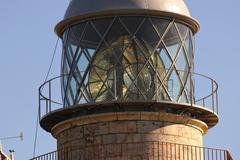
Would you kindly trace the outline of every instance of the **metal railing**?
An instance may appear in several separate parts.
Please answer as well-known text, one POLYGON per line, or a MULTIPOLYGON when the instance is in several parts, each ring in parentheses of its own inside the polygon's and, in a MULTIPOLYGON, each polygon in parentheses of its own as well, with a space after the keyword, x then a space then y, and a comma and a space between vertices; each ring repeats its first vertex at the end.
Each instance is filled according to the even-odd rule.
POLYGON ((90 145, 82 148, 78 147, 68 148, 61 150, 54 151, 31 159, 32 160, 113 160, 157 160, 233 160, 233 159, 227 150, 216 149, 212 148, 201 147, 188 145, 172 143, 160 142, 139 142, 137 143, 119 143, 115 144, 95 145, 90 145))
MULTIPOLYGON (((196 105, 207 109, 214 113, 218 114, 218 85, 216 81, 209 77, 201 74, 194 73, 190 73, 194 79, 190 86, 190 99, 189 106, 196 105), (204 93, 202 92, 207 92, 208 93, 204 93), (196 87, 201 86, 198 88, 196 87), (197 95, 200 94, 202 95, 197 95)), ((44 116, 50 113, 55 110, 63 108, 61 90, 61 83, 60 79, 64 76, 69 76, 67 75, 62 75, 51 79, 47 81, 39 87, 39 117, 40 119, 44 116)), ((170 100, 169 100, 165 102, 175 102, 170 100)), ((117 103, 117 100, 114 99, 114 103, 117 103)), ((182 92, 182 94, 186 94, 186 92, 182 92)), ((162 100, 158 102, 164 102, 164 100, 162 100)), ((179 101, 175 103, 179 103, 182 104, 179 101)), ((84 104, 83 101, 79 103, 84 104)), ((86 101, 85 104, 88 103, 86 101)), ((150 100, 153 101, 155 100, 150 100)))
MULTIPOLYGON (((199 105, 203 107, 205 107, 209 109, 218 114, 219 113, 218 106, 218 86, 217 82, 213 79, 209 77, 202 74, 196 73, 193 74, 201 77, 209 81, 210 83, 210 88, 211 90, 209 94, 200 98, 197 97, 194 101, 195 106, 196 105, 199 105)), ((205 86, 202 86, 197 83, 196 84, 195 86, 198 85, 201 87, 205 88, 205 86)), ((195 93, 199 91, 195 91, 194 93, 195 93)))

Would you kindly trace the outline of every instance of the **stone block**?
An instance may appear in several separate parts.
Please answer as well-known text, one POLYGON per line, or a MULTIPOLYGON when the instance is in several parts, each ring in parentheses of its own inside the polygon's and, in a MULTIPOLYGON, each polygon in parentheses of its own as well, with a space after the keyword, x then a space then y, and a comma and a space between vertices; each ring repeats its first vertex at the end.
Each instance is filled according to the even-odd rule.
POLYGON ((113 121, 115 122, 110 122, 109 125, 109 133, 127 133, 127 123, 119 121, 113 121))
POLYGON ((174 137, 175 141, 174 139, 175 143, 182 144, 188 144, 189 142, 189 138, 178 136, 176 136, 174 137))
POLYGON ((118 120, 117 114, 115 113, 102 113, 104 114, 92 115, 91 118, 96 120, 96 122, 105 122, 118 120))
POLYGON ((141 120, 154 121, 158 121, 159 119, 159 113, 157 112, 141 112, 141 120))
POLYGON ((133 134, 133 142, 141 142, 142 138, 141 140, 142 135, 140 134, 133 134))
POLYGON ((132 133, 137 132, 137 124, 136 123, 138 122, 134 121, 131 121, 127 122, 127 129, 128 133, 132 133))
POLYGON ((93 124, 89 125, 85 125, 84 128, 84 137, 89 136, 94 136, 98 135, 99 129, 99 125, 97 124, 93 124))
POLYGON ((80 147, 84 147, 86 144, 84 137, 83 139, 78 140, 79 145, 80 147))
POLYGON ((116 134, 117 138, 117 143, 126 143, 127 141, 127 134, 116 134))
POLYGON ((162 133, 163 131, 163 127, 162 129, 163 123, 161 122, 154 121, 156 122, 148 121, 138 121, 137 124, 137 129, 138 133, 162 133))
POLYGON ((107 122, 101 122, 103 123, 99 123, 98 126, 98 135, 108 134, 109 132, 109 123, 107 122))
POLYGON ((161 142, 167 142, 174 143, 175 141, 175 136, 173 135, 159 135, 159 137, 158 141, 161 142))
POLYGON ((110 134, 108 135, 103 135, 102 138, 102 143, 105 144, 112 144, 117 143, 117 136, 114 134, 110 134))
POLYGON ((73 139, 70 143, 71 148, 72 147, 76 147, 81 146, 79 144, 80 140, 76 139, 74 141, 73 139))
POLYGON ((145 142, 150 142, 159 141, 159 134, 142 134, 141 137, 142 141, 145 142))
POLYGON ((192 133, 192 131, 194 128, 188 126, 180 125, 176 128, 178 128, 178 135, 183 137, 187 137, 187 138, 191 137, 192 133))
POLYGON ((113 121, 115 122, 110 122, 109 125, 109 133, 133 133, 137 131, 136 122, 134 121, 113 121))
POLYGON ((197 146, 202 146, 202 143, 201 142, 194 139, 189 138, 188 141, 189 146, 190 145, 197 146))
POLYGON ((94 139, 93 144, 96 145, 101 145, 102 143, 102 136, 95 136, 94 139))
POLYGON ((179 133, 178 130, 178 125, 177 124, 173 124, 169 123, 171 124, 165 123, 164 124, 164 135, 177 135, 177 137, 179 133))
POLYGON ((126 143, 132 143, 133 141, 133 134, 126 134, 126 143))
POLYGON ((139 120, 140 118, 140 112, 129 112, 125 113, 124 112, 120 113, 117 113, 118 120, 139 120))
POLYGON ((197 140, 198 141, 202 141, 203 136, 202 132, 195 128, 192 128, 191 133, 191 138, 197 140))

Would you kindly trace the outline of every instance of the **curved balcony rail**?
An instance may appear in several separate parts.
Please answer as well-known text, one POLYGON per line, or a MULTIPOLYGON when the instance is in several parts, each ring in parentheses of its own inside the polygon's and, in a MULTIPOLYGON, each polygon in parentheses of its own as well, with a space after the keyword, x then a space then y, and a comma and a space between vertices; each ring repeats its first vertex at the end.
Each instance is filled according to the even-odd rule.
MULTIPOLYGON (((189 72, 187 73, 192 75, 191 76, 190 84, 185 83, 181 83, 181 87, 172 80, 168 80, 168 94, 170 95, 170 99, 166 100, 157 100, 153 98, 151 99, 144 99, 144 101, 157 102, 172 102, 185 105, 192 106, 197 106, 208 110, 213 113, 218 114, 218 86, 217 82, 213 79, 207 76, 201 74, 189 72), (178 100, 174 99, 174 92, 175 88, 182 90, 178 96, 178 100), (180 97, 184 95, 188 95, 188 99, 187 102, 181 101, 180 97)), ((61 75, 51 79, 47 81, 39 87, 39 117, 40 119, 54 111, 64 108, 62 101, 63 98, 61 93, 61 81, 63 77, 69 75, 61 75)), ((85 101, 78 101, 80 102, 78 104, 99 103, 101 102, 93 101, 89 102, 85 101)), ((118 99, 112 99, 107 102, 111 102, 117 103, 118 99)), ((119 102, 129 101, 129 99, 121 99, 119 102)), ((185 72, 183 71, 177 71, 180 72, 185 72)))
POLYGON ((99 160, 114 159, 130 160, 135 159, 140 159, 163 160, 233 160, 233 159, 227 150, 217 149, 213 148, 201 147, 189 145, 161 142, 140 142, 136 143, 120 143, 114 144, 94 145, 90 145, 86 147, 76 147, 68 148, 61 150, 54 151, 31 159, 29 160, 90 160, 95 159, 99 160))

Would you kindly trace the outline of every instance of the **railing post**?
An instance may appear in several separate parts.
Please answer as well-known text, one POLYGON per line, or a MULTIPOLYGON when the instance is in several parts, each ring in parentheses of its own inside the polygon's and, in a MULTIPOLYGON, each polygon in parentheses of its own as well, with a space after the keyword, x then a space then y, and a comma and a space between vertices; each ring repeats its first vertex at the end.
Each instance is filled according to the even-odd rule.
POLYGON ((38 108, 39 106, 38 110, 39 122, 41 118, 41 97, 40 93, 41 95, 40 91, 41 93, 40 89, 40 87, 38 93, 39 91, 38 95, 39 93, 39 101, 38 108))
POLYGON ((174 144, 175 150, 175 160, 177 160, 177 144, 174 144))
POLYGON ((166 159, 168 159, 168 143, 166 143, 166 159))
POLYGON ((194 102, 195 104, 194 95, 194 90, 193 79, 193 75, 191 69, 190 70, 190 95, 191 101, 191 105, 192 107, 194 102))
POLYGON ((117 76, 116 73, 117 75, 116 70, 116 65, 114 68, 114 99, 117 100, 117 76))
POLYGON ((192 145, 190 149, 191 151, 190 155, 191 153, 191 159, 193 160, 194 159, 193 156, 193 147, 192 145))
POLYGON ((162 157, 164 157, 164 153, 163 142, 161 142, 162 155, 161 159, 165 159, 162 157))
POLYGON ((203 152, 202 154, 202 148, 198 147, 199 151, 199 154, 200 160, 202 160, 202 156, 203 152))
POLYGON ((51 98, 52 100, 51 95, 51 81, 49 81, 49 112, 51 112, 51 100, 52 102, 51 98))
POLYGON ((172 159, 172 153, 173 155, 172 150, 172 144, 170 142, 170 159, 172 159))
POLYGON ((212 109, 214 113, 215 111, 215 105, 214 100, 215 102, 214 93, 214 81, 212 80, 211 79, 212 83, 212 109))
POLYGON ((181 159, 181 147, 179 143, 178 147, 179 147, 178 151, 179 149, 179 160, 181 159))
POLYGON ((220 149, 220 160, 222 160, 222 151, 220 149))
POLYGON ((202 148, 203 152, 203 160, 205 160, 206 154, 206 149, 204 148, 202 148))
POLYGON ((207 149, 208 154, 207 152, 208 156, 207 155, 208 159, 206 160, 210 160, 210 155, 209 148, 207 148, 207 149))
POLYGON ((194 149, 195 147, 195 159, 197 160, 198 157, 197 152, 197 147, 195 145, 194 149))
POLYGON ((212 160, 214 159, 214 150, 212 148, 212 160))
POLYGON ((185 147, 186 146, 182 145, 183 151, 183 160, 185 160, 185 147))
POLYGON ((218 91, 216 89, 216 105, 217 115, 218 113, 218 91))
POLYGON ((47 99, 45 100, 46 104, 46 114, 48 114, 48 100, 47 99))

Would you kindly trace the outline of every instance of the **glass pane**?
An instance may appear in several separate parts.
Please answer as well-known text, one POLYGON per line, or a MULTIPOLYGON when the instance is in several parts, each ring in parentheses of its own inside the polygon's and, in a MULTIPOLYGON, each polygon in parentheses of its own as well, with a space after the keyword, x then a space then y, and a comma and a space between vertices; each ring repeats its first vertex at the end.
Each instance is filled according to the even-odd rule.
POLYGON ((76 45, 70 44, 67 46, 66 54, 66 58, 70 61, 68 62, 71 62, 72 64, 74 55, 75 54, 78 48, 76 45))
POLYGON ((190 75, 187 79, 187 83, 186 84, 185 89, 187 93, 188 98, 190 101, 192 96, 193 97, 192 93, 193 95, 193 90, 190 89, 193 87, 190 83, 190 75))
POLYGON ((74 100, 77 94, 78 86, 74 78, 72 78, 70 82, 70 85, 71 91, 73 95, 73 98, 74 100))
POLYGON ((81 40, 84 34, 84 30, 87 26, 87 23, 81 23, 79 24, 78 24, 72 27, 71 28, 68 36, 69 38, 68 42, 75 45, 79 45, 79 43, 81 40))
POLYGON ((168 92, 172 99, 175 101, 177 100, 180 92, 182 88, 182 86, 179 78, 175 69, 171 72, 171 73, 167 81, 167 84, 168 92))
POLYGON ((97 93, 95 99, 96 102, 103 102, 107 100, 109 96, 108 92, 109 93, 108 91, 107 93, 107 89, 105 85, 102 85, 100 89, 97 93))
POLYGON ((138 94, 139 90, 141 93, 139 94, 142 94, 147 97, 151 97, 150 93, 153 93, 154 82, 153 80, 154 78, 152 73, 154 72, 152 70, 151 72, 151 67, 147 65, 145 68, 143 64, 133 64, 126 68, 126 76, 124 76, 124 81, 130 93, 131 92, 135 94, 138 94), (134 86, 132 80, 134 80, 135 85, 134 86), (136 84, 136 88, 135 86, 136 84))
POLYGON ((69 86, 67 89, 66 95, 65 95, 67 99, 67 101, 68 101, 70 106, 73 105, 74 101, 74 99, 73 95, 71 91, 71 89, 69 86))
POLYGON ((88 61, 92 61, 91 60, 96 50, 94 49, 90 49, 86 48, 85 47, 84 52, 88 60, 88 61))
POLYGON ((89 90, 93 98, 97 100, 98 102, 102 101, 106 101, 108 99, 113 99, 114 95, 113 73, 114 64, 116 61, 116 59, 113 52, 110 51, 112 50, 104 46, 100 48, 100 49, 96 54, 94 61, 92 62, 92 66, 90 70, 89 79, 89 90))
POLYGON ((84 97, 83 95, 80 99, 79 104, 83 104, 87 103, 87 101, 84 97))
POLYGON ((127 31, 122 25, 119 20, 120 19, 116 19, 114 23, 108 33, 106 37, 105 38, 105 39, 110 47, 113 43, 114 45, 114 42, 117 42, 121 44, 122 43, 124 43, 123 39, 124 40, 123 36, 124 37, 130 37, 129 33, 127 31), (122 41, 122 42, 119 41, 123 40, 122 41))
POLYGON ((185 48, 187 52, 188 55, 190 52, 190 39, 191 41, 190 36, 188 31, 186 38, 184 42, 185 48))
POLYGON ((182 103, 188 103, 187 95, 186 95, 184 91, 183 93, 180 97, 179 102, 182 103))
MULTIPOLYGON (((191 36, 191 31, 188 31, 187 34, 186 38, 184 42, 184 46, 186 53, 189 63, 190 66, 193 65, 194 60, 193 45, 194 41, 193 43, 194 40, 191 36)), ((193 69, 193 66, 192 67, 193 69)))
POLYGON ((132 35, 134 35, 141 24, 144 20, 144 17, 121 17, 120 19, 127 28, 128 30, 131 34, 132 35))
POLYGON ((68 65, 67 60, 65 57, 64 61, 63 70, 64 75, 67 75, 63 77, 64 90, 65 88, 66 90, 66 87, 68 78, 67 74, 68 75, 70 71, 69 63, 68 65))
POLYGON ((151 66, 153 66, 155 70, 156 73, 156 77, 157 76, 163 81, 167 72, 167 68, 166 68, 164 63, 164 59, 162 59, 162 58, 159 54, 158 52, 154 52, 156 53, 152 55, 150 60, 151 66))
MULTIPOLYGON (((166 91, 163 86, 165 86, 166 88, 167 84, 165 83, 161 85, 159 85, 157 86, 156 93, 155 92, 156 99, 158 102, 161 101, 169 101, 170 100, 168 95, 166 91)), ((160 80, 158 84, 161 84, 160 80)))
POLYGON ((97 48, 101 40, 101 38, 99 34, 98 34, 94 28, 91 23, 88 23, 88 24, 85 29, 84 32, 84 34, 82 39, 79 44, 80 45, 85 48, 90 48, 94 49, 97 48))
POLYGON ((151 18, 151 21, 156 30, 157 30, 158 34, 160 34, 161 38, 163 36, 166 31, 167 28, 170 22, 170 20, 161 19, 157 18, 151 18))
POLYGON ((80 58, 79 58, 77 62, 77 66, 80 72, 84 72, 87 68, 89 63, 87 58, 86 57, 84 53, 83 52, 80 58))
POLYGON ((113 18, 105 18, 103 19, 99 19, 92 21, 93 24, 96 29, 101 35, 101 36, 105 36, 103 35, 106 34, 107 31, 113 21, 113 18))
POLYGON ((131 46, 130 44, 128 48, 127 46, 123 54, 123 60, 122 58, 123 62, 123 68, 126 68, 130 65, 134 63, 137 63, 137 59, 138 59, 133 49, 134 47, 132 46, 134 46, 132 43, 131 46))
POLYGON ((172 64, 172 63, 167 52, 165 48, 160 48, 157 50, 160 57, 163 62, 163 66, 167 71, 169 69, 172 64))
POLYGON ((164 37, 164 42, 167 48, 166 48, 168 51, 172 59, 175 59, 176 56, 181 42, 180 41, 177 31, 174 24, 172 23, 170 28, 167 33, 164 37))
POLYGON ((185 38, 188 30, 187 26, 184 25, 180 23, 175 23, 178 29, 178 31, 180 35, 179 35, 183 41, 185 38))
MULTIPOLYGON (((189 58, 190 60, 188 61, 192 62, 191 65, 194 65, 194 38, 192 33, 190 30, 190 44, 189 55, 191 56, 187 56, 191 58, 189 58)), ((193 66, 192 67, 193 69, 193 66)))
POLYGON ((160 38, 157 33, 149 19, 146 19, 139 30, 138 31, 136 35, 137 39, 142 42, 147 44, 149 46, 154 49, 155 48, 158 46, 155 46, 159 43, 160 39, 160 38))
POLYGON ((184 48, 181 48, 178 56, 176 62, 176 66, 177 70, 180 75, 180 78, 183 80, 181 81, 185 81, 189 71, 189 65, 188 65, 184 50, 182 49, 184 48))

